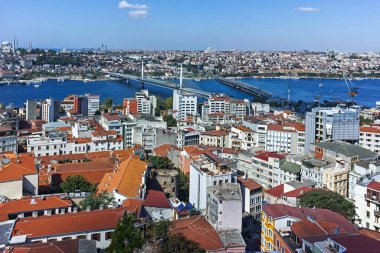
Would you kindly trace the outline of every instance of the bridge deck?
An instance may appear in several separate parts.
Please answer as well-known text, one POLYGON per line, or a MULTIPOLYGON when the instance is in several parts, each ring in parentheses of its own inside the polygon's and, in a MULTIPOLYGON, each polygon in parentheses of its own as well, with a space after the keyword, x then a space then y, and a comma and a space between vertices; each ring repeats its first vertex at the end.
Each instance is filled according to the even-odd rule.
POLYGON ((247 93, 266 100, 273 96, 272 95, 271 93, 261 89, 252 85, 247 84, 242 82, 239 82, 234 80, 223 78, 217 78, 216 80, 231 87, 238 89, 247 93))

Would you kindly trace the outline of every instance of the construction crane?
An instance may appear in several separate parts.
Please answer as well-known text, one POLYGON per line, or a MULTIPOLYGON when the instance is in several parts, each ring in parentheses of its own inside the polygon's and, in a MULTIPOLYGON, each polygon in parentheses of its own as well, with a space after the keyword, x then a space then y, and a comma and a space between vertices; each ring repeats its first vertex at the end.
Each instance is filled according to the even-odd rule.
POLYGON ((356 97, 358 94, 358 87, 355 87, 351 81, 352 80, 348 79, 344 74, 344 80, 346 84, 348 90, 348 94, 351 99, 351 102, 353 102, 355 96, 356 97))

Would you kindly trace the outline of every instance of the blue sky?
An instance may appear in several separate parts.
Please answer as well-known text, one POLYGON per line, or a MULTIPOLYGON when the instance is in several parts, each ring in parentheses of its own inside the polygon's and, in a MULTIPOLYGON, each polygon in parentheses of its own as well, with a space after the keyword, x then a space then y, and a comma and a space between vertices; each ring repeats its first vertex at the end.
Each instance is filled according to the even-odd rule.
POLYGON ((217 49, 268 50, 320 50, 333 49, 343 51, 380 51, 380 1, 374 0, 229 0, 92 0, 0 0, 0 41, 13 39, 14 35, 18 36, 20 46, 27 46, 30 40, 34 47, 55 48, 71 48, 98 47, 103 43, 110 48, 133 49, 204 49, 210 46, 217 49))

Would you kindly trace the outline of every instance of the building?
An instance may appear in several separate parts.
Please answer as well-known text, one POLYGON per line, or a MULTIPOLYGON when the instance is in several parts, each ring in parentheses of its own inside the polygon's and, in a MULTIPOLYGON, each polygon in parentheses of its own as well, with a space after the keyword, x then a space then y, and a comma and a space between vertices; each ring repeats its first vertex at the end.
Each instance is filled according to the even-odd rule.
POLYGON ((258 136, 257 133, 249 128, 242 126, 236 126, 231 128, 227 141, 227 147, 232 148, 237 148, 243 150, 248 150, 256 146, 258 136))
POLYGON ((96 241, 92 240, 82 239, 73 239, 75 240, 56 241, 52 241, 44 243, 40 243, 15 245, 10 246, 5 249, 4 253, 11 253, 34 252, 49 252, 53 253, 64 252, 68 252, 65 250, 70 249, 70 253, 80 253, 84 252, 89 253, 96 253, 97 251, 96 245, 96 241))
POLYGON ((90 116, 94 116, 97 111, 99 111, 100 105, 100 96, 98 95, 89 94, 85 94, 85 97, 87 97, 88 104, 87 106, 88 110, 87 115, 90 116))
POLYGON ((359 127, 360 123, 359 114, 359 109, 355 107, 345 108, 340 106, 333 108, 313 108, 312 112, 307 112, 305 119, 306 130, 305 149, 305 153, 307 153, 311 144, 324 141, 335 140, 347 141, 348 142, 355 143, 359 141, 359 127))
POLYGON ((349 173, 349 188, 348 197, 351 201, 355 201, 356 197, 356 185, 367 178, 377 174, 380 173, 380 161, 378 160, 367 160, 363 161, 355 162, 354 167, 349 173))
POLYGON ((207 187, 215 185, 220 185, 224 183, 237 183, 237 174, 236 170, 231 169, 226 166, 218 165, 210 156, 205 154, 200 154, 202 155, 193 156, 190 163, 190 194, 189 199, 190 203, 192 203, 194 207, 200 210, 206 209, 207 205, 207 187))
POLYGON ((200 136, 200 131, 195 129, 191 127, 187 127, 181 128, 181 127, 177 129, 177 146, 180 148, 182 148, 186 146, 198 145, 199 144, 200 136))
POLYGON ((123 113, 124 115, 140 113, 143 114, 154 114, 157 105, 157 101, 155 96, 149 96, 149 91, 147 90, 141 90, 140 92, 136 92, 135 97, 136 98, 125 98, 123 101, 123 113))
POLYGON ((369 150, 376 153, 380 153, 380 127, 376 126, 370 126, 372 127, 367 126, 363 126, 361 127, 360 128, 360 135, 359 144, 360 146, 369 150))
POLYGON ((27 100, 26 105, 26 120, 36 120, 37 118, 36 112, 37 108, 37 104, 36 100, 27 100))
POLYGON ((245 250, 246 246, 244 241, 239 231, 237 230, 230 230, 216 231, 206 219, 202 216, 191 216, 190 218, 177 220, 172 222, 172 225, 169 229, 169 234, 172 235, 181 234, 188 240, 194 241, 198 243, 200 247, 208 253, 226 253, 231 252, 242 253, 246 252, 245 250))
POLYGON ((186 119, 187 116, 195 116, 198 114, 197 111, 197 96, 189 94, 187 94, 184 92, 180 90, 174 89, 173 92, 173 108, 176 112, 175 117, 177 121, 187 120, 186 119))
POLYGON ((213 130, 211 131, 201 132, 200 135, 200 140, 199 144, 209 146, 222 147, 226 147, 227 137, 228 139, 228 133, 224 131, 220 130, 213 130))
POLYGON ((242 197, 240 187, 240 185, 236 183, 225 183, 218 185, 212 185, 207 187, 207 218, 210 223, 216 230, 235 229, 241 232, 242 228, 242 197))
POLYGON ((177 197, 178 195, 178 176, 179 174, 177 170, 163 169, 153 169, 152 168, 151 173, 149 180, 149 189, 154 189, 163 191, 165 194, 171 197, 177 197))
POLYGON ((252 105, 252 111, 253 116, 257 116, 262 114, 266 114, 270 112, 270 105, 268 104, 257 102, 253 102, 252 105))
POLYGON ((118 167, 111 172, 105 174, 98 186, 97 190, 99 193, 104 191, 114 196, 116 203, 122 204, 126 199, 133 198, 144 198, 146 191, 146 186, 147 180, 149 176, 150 171, 148 168, 146 163, 135 156, 131 156, 131 157, 124 161, 120 163, 118 167))
POLYGON ((13 220, 20 218, 29 217, 36 217, 46 215, 62 214, 74 211, 74 203, 65 196, 51 195, 53 196, 41 196, 29 197, 16 200, 10 200, 0 203, 0 221, 13 220))
POLYGON ((17 133, 13 125, 9 124, 5 124, 1 125, 0 123, 0 153, 6 152, 10 152, 14 153, 17 152, 17 133))
POLYGON ((267 130, 265 146, 265 150, 272 152, 281 152, 291 154, 303 154, 305 151, 305 128, 303 124, 297 123, 288 123, 283 125, 275 124, 267 124, 267 130))
POLYGON ((223 113, 231 118, 236 119, 236 121, 240 121, 245 116, 250 114, 250 103, 248 99, 241 100, 233 99, 223 94, 216 94, 218 95, 213 95, 209 97, 207 103, 206 101, 202 107, 202 117, 205 117, 207 115, 217 113, 223 113))
POLYGON ((379 232, 380 230, 380 177, 379 173, 375 173, 373 176, 363 177, 355 186, 354 193, 354 197, 356 209, 356 213, 358 217, 356 221, 357 225, 360 227, 372 230, 379 232))
POLYGON ((243 212, 250 214, 251 214, 256 221, 260 221, 261 219, 261 214, 263 198, 263 187, 259 184, 253 180, 248 178, 238 177, 238 182, 240 185, 242 195, 243 205, 243 212))
POLYGON ((308 180, 312 181, 316 183, 316 187, 320 188, 325 187, 324 182, 324 171, 329 168, 334 167, 335 167, 335 165, 326 161, 314 158, 308 158, 301 161, 301 181, 308 180))
POLYGON ((42 120, 44 120, 47 122, 56 122, 59 116, 60 105, 59 101, 56 101, 52 98, 48 98, 42 105, 42 120))
POLYGON ((29 153, 24 154, 16 156, 5 156, 4 154, 0 161, 0 195, 4 196, 9 199, 19 199, 26 195, 37 195, 39 186, 38 181, 38 168, 33 155, 29 153))
POLYGON ((319 236, 319 240, 323 235, 322 239, 335 235, 351 235, 355 234, 359 235, 358 231, 353 224, 341 215, 326 209, 313 208, 293 207, 281 204, 267 204, 263 206, 261 240, 261 251, 268 252, 268 251, 289 252, 297 252, 302 251, 303 245, 303 241, 314 236, 319 236))
POLYGON ((171 205, 164 192, 159 190, 147 190, 143 204, 143 208, 146 213, 147 213, 149 218, 154 221, 169 220, 173 220, 173 210, 171 205))
POLYGON ((117 225, 118 221, 127 210, 125 207, 118 207, 120 208, 97 210, 86 212, 68 213, 60 215, 22 218, 17 220, 12 233, 12 237, 24 238, 23 243, 42 243, 54 241, 61 241, 75 239, 84 239, 96 241, 96 245, 97 249, 104 249, 110 245, 112 233, 117 225))

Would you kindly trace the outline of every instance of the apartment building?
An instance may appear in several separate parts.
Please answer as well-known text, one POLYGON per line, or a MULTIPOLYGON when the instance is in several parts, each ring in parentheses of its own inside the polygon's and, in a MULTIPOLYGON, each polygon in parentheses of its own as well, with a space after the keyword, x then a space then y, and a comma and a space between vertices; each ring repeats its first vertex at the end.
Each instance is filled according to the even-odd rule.
POLYGON ((222 165, 217 165, 216 161, 212 159, 209 155, 205 154, 200 154, 192 157, 190 165, 190 191, 189 202, 194 204, 194 207, 200 210, 206 209, 207 205, 207 187, 215 185, 220 185, 224 183, 237 183, 237 171, 222 165))
POLYGON ((187 115, 188 116, 194 116, 198 114, 197 111, 197 100, 198 102, 197 96, 185 93, 184 91, 174 89, 173 92, 173 110, 176 111, 175 116, 176 117, 177 121, 181 121, 186 120, 187 115))
POLYGON ((360 133, 359 144, 360 146, 369 150, 376 153, 380 153, 380 127, 378 126, 364 126, 360 127, 360 133))
POLYGON ((208 101, 203 104, 202 109, 202 117, 206 117, 204 116, 215 113, 224 113, 224 115, 228 115, 232 118, 239 120, 243 119, 243 117, 250 114, 250 103, 248 99, 240 100, 234 99, 227 96, 223 94, 213 95, 213 96, 209 97, 208 101))
POLYGON ((60 105, 59 101, 56 101, 52 98, 47 98, 43 104, 42 102, 42 116, 41 118, 47 122, 56 122, 59 116, 60 105))
POLYGON ((17 150, 17 135, 16 131, 12 125, 10 124, 0 124, 0 153, 5 152, 16 152, 17 150))
POLYGON ((125 98, 123 101, 123 114, 125 115, 138 113, 147 114, 154 114, 157 104, 157 100, 155 96, 149 96, 149 91, 145 89, 135 93, 135 98, 125 98))
POLYGON ((90 116, 94 116, 97 111, 99 111, 100 105, 100 97, 99 95, 89 94, 85 94, 85 97, 87 97, 88 107, 87 105, 88 110, 87 115, 90 116))
POLYGON ((258 183, 253 180, 246 177, 238 177, 238 179, 237 179, 241 189, 242 198, 243 202, 243 212, 244 212, 251 215, 256 221, 260 221, 262 207, 263 197, 263 187, 258 183))
POLYGON ((253 130, 249 128, 242 126, 234 126, 230 130, 226 145, 230 148, 235 148, 243 150, 248 150, 256 146, 257 141, 258 137, 257 133, 253 130))
POLYGON ((211 131, 201 132, 200 135, 200 139, 199 144, 203 145, 219 147, 226 147, 226 143, 228 136, 228 132, 227 132, 220 130, 213 130, 211 131))
POLYGON ((303 124, 297 123, 287 123, 282 125, 278 124, 268 124, 267 129, 265 147, 266 150, 272 152, 282 152, 290 154, 303 154, 305 150, 305 128, 303 124))
POLYGON ((240 187, 240 185, 236 183, 226 183, 219 185, 212 185, 207 187, 207 212, 206 217, 212 226, 217 230, 235 229, 241 232, 242 228, 242 197, 240 187))
POLYGON ((360 109, 356 107, 350 107, 348 108, 339 106, 334 108, 322 108, 318 107, 312 109, 312 112, 307 112, 305 119, 306 130, 305 149, 305 153, 307 153, 311 144, 318 142, 333 140, 340 140, 355 143, 359 142, 359 129, 360 121, 359 119, 360 109))

